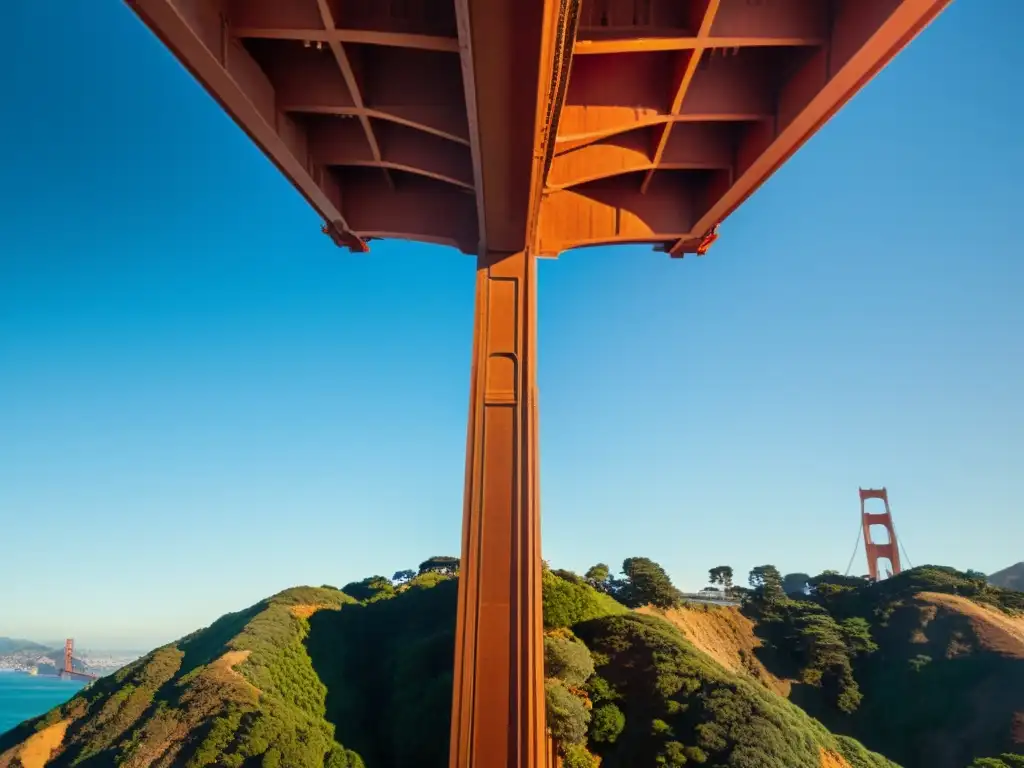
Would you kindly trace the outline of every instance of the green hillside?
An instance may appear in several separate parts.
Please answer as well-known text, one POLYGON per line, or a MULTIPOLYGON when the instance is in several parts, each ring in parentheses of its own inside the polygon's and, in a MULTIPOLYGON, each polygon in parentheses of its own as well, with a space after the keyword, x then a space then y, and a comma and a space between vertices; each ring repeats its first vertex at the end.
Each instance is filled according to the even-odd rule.
MULTIPOLYGON (((772 576, 749 596, 743 611, 755 621, 755 631, 764 643, 758 655, 773 674, 793 681, 791 699, 835 731, 850 735, 909 768, 960 768, 976 758, 1024 751, 1024 594, 991 586, 982 574, 938 566, 921 566, 875 584, 829 572, 809 580, 810 595, 787 596, 772 576)), ((1001 763, 977 763, 999 768, 1001 763)))
POLYGON ((354 768, 362 763, 333 739, 333 729, 324 719, 325 688, 313 670, 303 644, 309 626, 303 615, 320 608, 336 608, 353 601, 335 589, 299 588, 285 591, 242 612, 226 615, 207 628, 153 652, 80 693, 63 706, 0 737, 0 767, 18 766, 18 749, 9 749, 35 733, 66 729, 57 754, 49 766, 79 766, 242 766, 255 757, 263 767, 329 765, 333 768, 354 768))
MULTIPOLYGON (((150 654, 82 692, 65 705, 0 737, 0 768, 19 768, 22 756, 50 753, 49 766, 147 768, 222 766, 240 768, 442 768, 446 767, 458 568, 454 558, 430 558, 416 571, 399 572, 391 580, 377 575, 338 589, 301 587, 285 591, 150 654)), ((828 727, 750 676, 725 669, 691 643, 679 629, 658 616, 636 614, 630 608, 648 603, 674 605, 679 596, 658 565, 642 557, 626 560, 621 578, 610 578, 604 565, 583 578, 567 572, 544 570, 545 653, 549 725, 563 746, 566 768, 706 765, 710 768, 896 768, 897 764, 828 727)), ((836 673, 806 676, 808 686, 829 701, 844 678, 840 663, 836 673)), ((764 615, 762 631, 787 623, 764 615)), ((842 642, 847 651, 859 647, 855 631, 842 642)), ((976 764, 988 768, 1018 767, 1004 761, 976 764)), ((769 649, 779 656, 786 644, 769 649)))

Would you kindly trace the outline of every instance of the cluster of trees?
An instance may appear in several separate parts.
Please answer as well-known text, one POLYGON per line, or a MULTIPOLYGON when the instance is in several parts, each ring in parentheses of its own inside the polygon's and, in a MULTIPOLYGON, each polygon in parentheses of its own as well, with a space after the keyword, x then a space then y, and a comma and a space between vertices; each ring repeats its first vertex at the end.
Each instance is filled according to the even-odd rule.
POLYGON ((841 755, 858 768, 895 768, 889 761, 868 752, 851 738, 835 737, 792 704, 754 682, 725 670, 694 649, 677 629, 659 617, 636 615, 610 597, 610 592, 647 605, 654 594, 667 607, 678 599, 667 590, 662 570, 646 558, 629 558, 620 577, 612 578, 607 566, 599 563, 582 577, 568 571, 544 570, 546 705, 548 724, 561 748, 564 768, 625 768, 640 764, 674 767, 701 765, 786 766, 790 768, 818 768, 822 748, 841 755))
POLYGON ((402 570, 395 572, 390 579, 381 575, 375 575, 345 585, 340 591, 361 602, 373 602, 391 597, 406 588, 417 586, 421 587, 432 586, 442 579, 450 578, 458 575, 460 564, 460 558, 449 556, 434 556, 422 562, 416 570, 402 570))
POLYGON ((670 602, 662 581, 646 559, 632 558, 618 579, 612 579, 606 565, 598 564, 582 577, 567 571, 544 572, 546 691, 548 725, 561 744, 565 768, 625 768, 636 765, 653 765, 674 768, 704 765, 783 766, 790 768, 818 768, 822 749, 841 755, 858 768, 895 768, 891 762, 868 752, 852 738, 836 737, 789 702, 752 681, 723 669, 691 646, 677 629, 658 616, 637 615, 609 598, 609 591, 649 603, 642 591, 652 578, 659 585, 664 604, 670 602))
POLYGON ((417 570, 403 570, 395 572, 392 578, 393 584, 397 586, 411 581, 418 576, 433 573, 445 576, 454 576, 458 574, 460 566, 460 559, 452 556, 434 556, 420 563, 417 570))
POLYGON ((784 576, 773 564, 754 567, 748 574, 748 588, 734 584, 734 571, 731 566, 721 565, 709 569, 708 590, 723 592, 727 596, 740 598, 755 597, 770 600, 777 600, 786 596, 797 597, 814 595, 821 584, 836 584, 854 587, 860 587, 870 583, 868 576, 855 577, 843 576, 836 571, 826 571, 814 577, 802 572, 789 573, 784 576))
POLYGON ((862 695, 854 675, 854 663, 860 657, 874 652, 878 646, 872 639, 869 623, 861 616, 849 616, 838 619, 828 612, 827 602, 838 594, 868 586, 866 578, 842 576, 834 571, 827 571, 816 577, 800 572, 783 575, 775 565, 765 564, 750 569, 747 579, 748 589, 733 585, 734 572, 730 566, 718 566, 709 570, 709 583, 720 586, 726 594, 742 597, 745 612, 757 621, 759 632, 768 643, 769 650, 786 657, 786 675, 795 674, 804 683, 821 689, 830 705, 845 713, 853 713, 861 703, 862 695))
MULTIPOLYGON (((617 576, 612 575, 607 564, 599 563, 589 568, 583 577, 586 583, 625 606, 633 608, 651 605, 664 609, 668 609, 679 605, 682 600, 681 592, 673 584, 667 573, 661 565, 646 557, 630 557, 623 561, 621 575, 617 576)), ((570 572, 556 571, 559 575, 571 578, 579 578, 570 572)))
POLYGON ((892 763, 868 752, 854 740, 835 736, 795 706, 751 680, 729 672, 694 650, 676 628, 655 616, 627 614, 587 623, 574 629, 600 661, 588 686, 596 711, 612 705, 610 721, 616 723, 612 742, 592 737, 592 745, 606 768, 640 765, 680 766, 707 765, 814 767, 820 765, 822 750, 840 754, 851 764, 867 768, 892 768, 892 763))
POLYGON ((595 672, 594 660, 588 648, 567 628, 560 628, 548 633, 544 640, 545 662, 545 698, 547 723, 554 738, 558 741, 562 755, 564 768, 595 768, 599 764, 595 757, 587 748, 588 735, 594 718, 593 705, 585 688, 585 684, 595 672))
MULTIPOLYGON (((834 736, 791 704, 753 683, 718 668, 692 649, 678 631, 658 618, 636 616, 627 609, 650 604, 671 609, 681 596, 662 566, 647 557, 626 558, 619 572, 600 562, 582 574, 545 567, 543 579, 547 718, 549 727, 560 743, 564 768, 623 768, 637 764, 683 766, 719 764, 817 766, 821 747, 843 755, 850 765, 892 768, 893 764, 846 737, 834 736)), ((743 601, 743 611, 754 620, 764 645, 762 659, 778 676, 802 682, 800 701, 815 716, 903 760, 911 747, 892 743, 887 730, 870 727, 861 732, 854 724, 878 722, 864 707, 903 711, 913 721, 908 691, 889 694, 871 687, 873 703, 864 698, 877 658, 893 664, 891 651, 877 654, 880 628, 893 604, 920 590, 951 592, 1012 607, 1004 593, 985 586, 972 575, 945 569, 916 570, 878 584, 830 570, 820 574, 786 573, 769 563, 751 569, 740 586, 730 565, 709 569, 710 583, 743 601)), ((351 655, 338 686, 368 676, 358 689, 378 703, 367 709, 366 700, 353 698, 346 713, 331 714, 340 742, 375 762, 405 764, 398 756, 431 755, 422 765, 442 764, 447 733, 439 722, 424 727, 430 711, 446 712, 450 687, 450 629, 455 605, 439 610, 454 598, 458 558, 436 557, 388 579, 373 577, 345 587, 345 592, 361 599, 378 630, 355 643, 354 625, 322 634, 336 657, 339 637, 352 639, 351 655), (403 690, 430 690, 431 702, 421 707, 401 698, 403 690), (401 720, 402 738, 390 744, 395 728, 380 723, 382 707, 401 720), (437 585, 445 588, 428 609, 412 611, 437 585), (368 645, 380 652, 370 674, 364 662, 368 645), (421 648, 420 638, 434 638, 421 648), (357 722, 358 710, 369 713, 357 722)), ((1007 755, 978 760, 970 768, 1024 768, 1007 755)), ((924 657, 906 661, 909 685, 929 674, 924 657)), ((355 621, 359 613, 348 610, 324 615, 321 621, 355 621)))
MULTIPOLYGON (((958 595, 1012 613, 1024 611, 1024 595, 992 587, 981 573, 931 565, 914 568, 875 584, 867 576, 848 576, 830 570, 813 577, 805 573, 782 574, 774 565, 753 567, 747 577, 748 588, 737 591, 730 566, 709 569, 709 582, 743 598, 742 611, 753 620, 762 645, 757 654, 775 675, 802 683, 793 695, 807 711, 835 729, 859 736, 866 744, 912 766, 929 734, 938 727, 954 729, 971 718, 966 691, 988 679, 1010 679, 1011 669, 1000 672, 998 655, 968 655, 952 660, 945 659, 951 627, 934 621, 926 636, 915 596, 922 592, 938 592, 958 595), (899 713, 900 726, 890 727, 894 711, 899 713)), ((975 760, 970 768, 1024 768, 1014 754, 975 760)), ((998 742, 984 744, 974 735, 975 748, 998 749, 998 742)))

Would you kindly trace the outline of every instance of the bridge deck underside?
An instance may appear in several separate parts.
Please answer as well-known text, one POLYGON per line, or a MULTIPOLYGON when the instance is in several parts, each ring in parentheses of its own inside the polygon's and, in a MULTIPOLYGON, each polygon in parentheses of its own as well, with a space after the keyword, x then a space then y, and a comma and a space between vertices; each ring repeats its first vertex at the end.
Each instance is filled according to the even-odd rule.
POLYGON ((733 210, 949 1, 945 0, 587 0, 569 5, 577 20, 568 87, 557 106, 555 138, 533 214, 537 224, 528 233, 524 184, 511 164, 517 148, 533 149, 538 94, 544 94, 548 69, 537 66, 539 28, 532 9, 544 1, 407 0, 129 0, 131 4, 319 211, 338 244, 360 249, 367 239, 390 237, 449 244, 469 253, 527 247, 544 256, 579 246, 631 242, 648 243, 677 255, 693 251, 702 237, 733 210), (485 13, 505 14, 494 23, 508 29, 503 44, 473 38, 485 13))

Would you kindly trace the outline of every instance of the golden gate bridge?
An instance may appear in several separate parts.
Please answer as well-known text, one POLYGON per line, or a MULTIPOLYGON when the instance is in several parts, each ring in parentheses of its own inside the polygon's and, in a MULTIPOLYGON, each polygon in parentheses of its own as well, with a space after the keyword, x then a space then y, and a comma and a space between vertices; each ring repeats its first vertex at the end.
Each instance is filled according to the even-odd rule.
POLYGON ((85 682, 91 682, 99 678, 99 676, 83 671, 84 665, 79 659, 78 662, 79 669, 75 670, 74 645, 74 639, 68 638, 65 643, 63 666, 57 676, 63 679, 75 680, 85 682))

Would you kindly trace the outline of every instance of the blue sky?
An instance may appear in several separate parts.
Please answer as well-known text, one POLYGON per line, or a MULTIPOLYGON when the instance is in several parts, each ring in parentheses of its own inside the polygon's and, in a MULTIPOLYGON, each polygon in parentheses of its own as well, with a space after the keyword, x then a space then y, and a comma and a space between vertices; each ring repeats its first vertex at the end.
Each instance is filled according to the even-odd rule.
MULTIPOLYGON (((0 53, 8 118, 0 122, 0 613, 0 633, 50 639, 73 634, 82 644, 146 646, 172 639, 289 585, 333 583, 414 566, 427 555, 459 552, 474 260, 447 249, 401 242, 375 242, 369 255, 351 255, 330 245, 312 211, 120 2, 74 0, 56 17, 52 4, 13 0, 13 29, 0 53)), ((540 264, 543 549, 552 564, 576 569, 637 555, 653 557, 684 587, 700 587, 709 567, 728 562, 740 573, 767 561, 786 571, 845 570, 858 526, 858 486, 888 485, 896 524, 911 560, 992 571, 1024 559, 1024 244, 1019 227, 1024 148, 1020 135, 1024 86, 1024 26, 1013 0, 955 4, 725 224, 708 258, 676 261, 638 246, 581 251, 540 264)))

